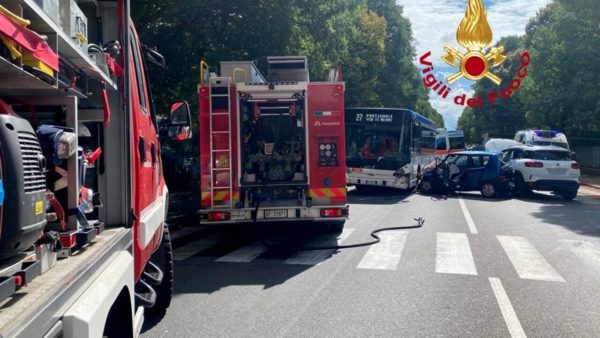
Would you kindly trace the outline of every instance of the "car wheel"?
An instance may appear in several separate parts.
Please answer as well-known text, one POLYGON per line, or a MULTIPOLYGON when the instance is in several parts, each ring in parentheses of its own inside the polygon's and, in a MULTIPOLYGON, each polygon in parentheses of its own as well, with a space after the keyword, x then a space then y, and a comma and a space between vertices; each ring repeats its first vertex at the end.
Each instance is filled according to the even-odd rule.
POLYGON ((524 180, 524 179, 521 173, 517 173, 515 178, 515 182, 516 194, 523 197, 531 195, 532 192, 530 188, 524 180))
POLYGON ((569 200, 573 200, 577 195, 577 191, 564 191, 560 192, 560 194, 564 199, 569 200))
POLYGON ((496 196, 497 192, 496 188, 494 184, 489 182, 485 182, 487 183, 484 183, 481 189, 481 194, 485 197, 489 198, 494 197, 496 196))
POLYGON ((433 191, 433 185, 431 181, 432 180, 423 180, 420 185, 420 191, 425 194, 431 194, 433 191))

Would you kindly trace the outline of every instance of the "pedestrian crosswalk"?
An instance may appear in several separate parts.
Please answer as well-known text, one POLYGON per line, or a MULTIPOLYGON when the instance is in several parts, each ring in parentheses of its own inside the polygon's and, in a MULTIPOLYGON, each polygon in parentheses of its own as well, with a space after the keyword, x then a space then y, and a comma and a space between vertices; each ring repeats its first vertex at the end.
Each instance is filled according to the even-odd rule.
MULTIPOLYGON (((285 264, 308 265, 316 265, 324 261, 332 255, 336 251, 332 249, 333 250, 321 250, 301 251, 291 257, 285 261, 285 264)), ((355 229, 345 228, 339 236, 335 237, 328 235, 323 235, 310 242, 307 246, 312 247, 323 247, 343 244, 344 242, 355 229)))
POLYGON ((512 236, 497 236, 499 241, 521 279, 529 279, 547 281, 564 282, 563 277, 550 265, 533 245, 526 239, 522 237, 512 236))
POLYGON ((376 245, 370 247, 356 268, 363 269, 394 270, 395 271, 400 261, 401 257, 408 235, 408 231, 399 231, 386 234, 381 236, 381 242, 376 245))
POLYGON ((435 271, 439 273, 477 275, 477 271, 471 250, 467 235, 464 233, 437 233, 437 241, 436 260, 435 271))
MULTIPOLYGON (((360 236, 351 236, 357 233, 354 228, 345 228, 340 234, 323 234, 315 236, 300 244, 293 244, 289 247, 294 241, 284 235, 266 240, 251 238, 246 241, 238 240, 235 245, 227 244, 227 250, 217 250, 221 257, 214 257, 210 255, 203 256, 203 252, 208 252, 213 246, 217 246, 225 240, 221 233, 209 234, 205 237, 179 247, 174 250, 174 261, 183 261, 195 257, 206 257, 217 263, 251 263, 259 260, 270 259, 285 265, 297 265, 312 266, 319 265, 340 253, 352 252, 360 258, 355 261, 355 268, 361 270, 384 270, 393 271, 398 270, 405 255, 406 248, 411 245, 411 238, 414 242, 423 241, 422 237, 407 230, 393 231, 380 233, 381 242, 366 248, 352 249, 344 252, 334 249, 310 251, 301 250, 300 247, 327 247, 357 242, 364 238, 364 233, 360 236), (269 257, 269 252, 275 249, 284 252, 283 256, 269 257)), ((496 235, 495 240, 499 245, 502 254, 510 264, 515 277, 525 280, 556 282, 565 282, 566 280, 551 262, 545 258, 531 241, 525 237, 502 235, 496 235)), ((473 249, 472 242, 481 238, 467 233, 436 232, 434 245, 428 246, 435 254, 423 253, 423 257, 432 257, 434 261, 434 273, 471 276, 479 276, 478 262, 474 258, 478 252, 473 249)), ((562 248, 570 251, 574 258, 594 268, 600 274, 600 243, 584 241, 562 240, 562 248)))

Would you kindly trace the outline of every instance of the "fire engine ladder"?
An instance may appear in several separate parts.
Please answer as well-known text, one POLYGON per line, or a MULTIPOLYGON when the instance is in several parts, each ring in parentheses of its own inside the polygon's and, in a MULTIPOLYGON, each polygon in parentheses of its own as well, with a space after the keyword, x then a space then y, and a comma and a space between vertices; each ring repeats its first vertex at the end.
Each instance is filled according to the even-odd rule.
POLYGON ((211 160, 210 164, 211 172, 210 184, 211 194, 211 208, 233 208, 233 181, 231 131, 231 107, 230 86, 231 78, 227 77, 212 77, 209 79, 210 111, 210 138, 211 160))

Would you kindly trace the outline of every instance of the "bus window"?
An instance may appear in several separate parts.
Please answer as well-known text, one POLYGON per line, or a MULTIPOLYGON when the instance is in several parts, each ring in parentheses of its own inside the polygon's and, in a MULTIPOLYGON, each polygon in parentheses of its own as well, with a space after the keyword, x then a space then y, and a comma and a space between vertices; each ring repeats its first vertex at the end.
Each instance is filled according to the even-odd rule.
POLYGON ((450 145, 449 149, 452 150, 461 150, 465 149, 464 138, 465 137, 450 137, 449 140, 450 145))

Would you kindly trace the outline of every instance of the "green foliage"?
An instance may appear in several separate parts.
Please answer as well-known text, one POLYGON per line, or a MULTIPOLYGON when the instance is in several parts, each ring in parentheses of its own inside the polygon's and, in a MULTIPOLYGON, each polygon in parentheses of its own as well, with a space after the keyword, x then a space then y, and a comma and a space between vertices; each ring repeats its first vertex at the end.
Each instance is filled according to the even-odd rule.
MULTIPOLYGON (((141 40, 149 46, 156 46, 166 59, 167 66, 164 71, 151 67, 150 75, 157 108, 161 112, 166 112, 171 102, 184 99, 189 101, 193 112, 198 110, 196 95, 200 59, 210 64, 210 72, 218 72, 218 61, 254 60, 264 74, 266 70, 266 57, 272 55, 307 55, 311 81, 325 81, 330 69, 341 64, 346 85, 346 106, 410 108, 435 121, 443 127, 443 119, 428 102, 428 90, 422 85, 420 76, 414 62, 415 52, 413 47, 410 23, 402 14, 402 8, 392 0, 158 0, 156 1, 132 1, 132 11, 141 40)), ((171 160, 182 178, 192 174, 187 165, 189 158, 198 159, 198 142, 186 147, 164 142, 164 153, 171 160)))
POLYGON ((158 107, 165 109, 169 103, 177 99, 187 99, 195 109, 196 84, 198 77, 198 64, 202 58, 211 65, 211 71, 217 72, 218 62, 228 60, 254 60, 263 72, 266 67, 266 55, 308 55, 311 80, 325 80, 330 68, 341 63, 347 86, 346 101, 348 106, 371 106, 404 107, 414 109, 429 117, 441 122, 441 117, 428 103, 427 91, 421 84, 417 68, 413 65, 414 55, 410 23, 402 14, 402 8, 390 0, 242 0, 235 1, 214 0, 160 0, 156 1, 133 1, 132 11, 142 40, 150 46, 156 45, 167 61, 167 69, 162 72, 151 72, 158 107))
POLYGON ((498 75, 502 80, 501 86, 497 86, 490 81, 479 81, 474 85, 475 95, 483 95, 484 100, 488 100, 489 93, 493 93, 496 98, 496 104, 483 107, 471 108, 467 107, 459 118, 457 127, 465 131, 465 136, 469 142, 481 142, 485 133, 489 137, 512 138, 516 130, 526 127, 526 123, 522 109, 522 105, 518 92, 507 100, 502 99, 497 90, 510 86, 511 81, 515 76, 520 65, 519 58, 524 51, 520 37, 512 36, 502 38, 497 45, 501 45, 505 47, 505 54, 507 57, 507 61, 501 65, 493 69, 494 74, 498 75))
MULTIPOLYGON (((530 20, 524 36, 500 41, 510 52, 509 59, 515 60, 512 64, 508 63, 502 66, 499 74, 504 80, 501 88, 506 86, 506 81, 516 74, 518 56, 525 49, 531 54, 531 63, 528 68, 528 74, 521 87, 511 99, 499 101, 497 105, 474 109, 466 108, 459 120, 458 126, 465 130, 469 142, 480 142, 484 135, 491 137, 513 137, 515 131, 527 127, 547 128, 563 130, 569 137, 576 137, 585 134, 589 131, 600 130, 600 94, 595 85, 600 82, 600 64, 595 61, 600 59, 600 27, 597 20, 600 16, 600 3, 595 0, 555 0, 530 20)), ((484 81, 475 84, 476 95, 487 93, 495 87, 484 81)))

